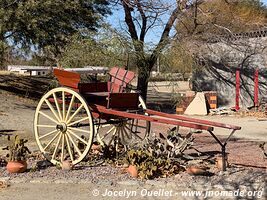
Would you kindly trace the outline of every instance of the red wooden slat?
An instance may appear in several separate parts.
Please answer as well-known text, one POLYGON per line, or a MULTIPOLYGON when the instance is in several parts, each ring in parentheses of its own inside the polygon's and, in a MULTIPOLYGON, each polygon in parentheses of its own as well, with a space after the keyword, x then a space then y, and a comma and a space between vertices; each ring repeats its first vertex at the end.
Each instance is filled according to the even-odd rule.
POLYGON ((185 121, 197 123, 197 124, 210 125, 214 127, 218 127, 230 129, 240 130, 241 128, 242 127, 226 124, 222 123, 214 122, 211 121, 198 119, 187 117, 171 114, 164 113, 148 109, 146 109, 145 112, 149 114, 165 117, 172 119, 175 119, 185 121))
POLYGON ((75 72, 70 72, 63 70, 57 69, 55 68, 53 72, 54 72, 54 74, 57 78, 61 86, 63 86, 70 87, 75 89, 75 91, 78 91, 78 85, 80 81, 80 74, 79 74, 75 72))
POLYGON ((183 122, 171 119, 161 118, 155 118, 155 117, 138 114, 130 113, 123 111, 119 111, 111 109, 108 109, 102 106, 96 105, 96 109, 101 113, 115 115, 115 116, 119 116, 127 118, 143 120, 153 122, 160 123, 169 124, 191 128, 205 130, 209 131, 213 131, 213 127, 197 124, 185 122, 183 122))
POLYGON ((257 107, 259 106, 258 97, 259 92, 258 77, 259 76, 258 73, 258 69, 256 69, 254 79, 254 106, 257 107))
POLYGON ((238 70, 236 70, 236 102, 235 109, 238 110, 240 109, 239 105, 240 91, 240 71, 238 70))
POLYGON ((128 84, 134 79, 135 75, 135 73, 131 71, 126 70, 121 68, 116 67, 112 67, 109 73, 111 77, 111 86, 110 91, 115 92, 122 92, 123 88, 126 88, 127 84, 128 84), (117 85, 112 85, 115 83, 117 85))

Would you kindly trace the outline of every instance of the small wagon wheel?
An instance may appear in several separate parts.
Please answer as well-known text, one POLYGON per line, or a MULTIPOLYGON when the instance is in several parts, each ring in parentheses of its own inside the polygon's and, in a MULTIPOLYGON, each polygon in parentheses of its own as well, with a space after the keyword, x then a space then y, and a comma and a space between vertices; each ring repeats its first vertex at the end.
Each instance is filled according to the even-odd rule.
MULTIPOLYGON (((149 121, 135 119, 121 118, 123 119, 118 119, 110 120, 110 123, 104 124, 105 125, 96 126, 97 138, 101 145, 119 144, 117 143, 119 143, 125 146, 131 143, 133 143, 137 141, 141 141, 143 140, 149 135, 151 126, 149 121)), ((138 106, 141 111, 145 109, 146 109, 146 105, 144 101, 140 95, 139 98, 139 104, 138 106)), ((147 115, 149 114, 145 113, 143 114, 147 115)))
POLYGON ((84 98, 78 93, 70 89, 62 87, 59 87, 51 90, 42 97, 36 109, 34 120, 34 127, 35 137, 40 150, 50 162, 56 165, 62 163, 62 161, 69 159, 74 165, 80 162, 88 153, 91 147, 94 134, 94 126, 91 113, 84 98))

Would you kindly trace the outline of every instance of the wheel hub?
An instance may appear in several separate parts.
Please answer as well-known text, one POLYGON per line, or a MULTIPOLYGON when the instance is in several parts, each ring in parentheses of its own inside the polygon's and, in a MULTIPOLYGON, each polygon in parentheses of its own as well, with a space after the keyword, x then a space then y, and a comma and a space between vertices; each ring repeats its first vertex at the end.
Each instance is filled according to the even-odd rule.
POLYGON ((63 133, 65 133, 67 130, 67 125, 64 123, 60 123, 62 124, 58 124, 56 127, 56 129, 62 132, 63 133))

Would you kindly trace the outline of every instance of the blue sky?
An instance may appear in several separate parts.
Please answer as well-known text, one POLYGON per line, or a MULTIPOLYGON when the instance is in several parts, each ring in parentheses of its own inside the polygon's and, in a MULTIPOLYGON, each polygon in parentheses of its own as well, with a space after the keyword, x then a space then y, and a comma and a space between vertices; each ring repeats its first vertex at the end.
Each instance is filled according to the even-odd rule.
POLYGON ((267 0, 262 0, 262 1, 266 6, 267 4, 267 0))

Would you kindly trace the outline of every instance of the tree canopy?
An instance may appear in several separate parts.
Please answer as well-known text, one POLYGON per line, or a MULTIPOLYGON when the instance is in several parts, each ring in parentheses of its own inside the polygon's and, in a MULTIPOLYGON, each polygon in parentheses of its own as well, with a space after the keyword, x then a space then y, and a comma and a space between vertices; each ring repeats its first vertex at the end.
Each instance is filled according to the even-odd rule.
POLYGON ((220 0, 204 1, 196 0, 193 6, 182 16, 180 18, 176 26, 178 34, 181 36, 191 36, 193 35, 202 37, 202 39, 208 39, 211 37, 218 37, 221 35, 252 31, 265 27, 267 20, 267 10, 265 6, 258 0, 242 0, 238 1, 234 0, 220 0))
POLYGON ((110 12, 108 5, 108 1, 104 0, 81 0, 77 1, 69 0, 9 0, 2 0, 0 3, 0 50, 1 60, 3 63, 4 53, 6 48, 12 45, 18 47, 29 49, 35 47, 35 51, 40 50, 44 53, 50 54, 50 58, 57 60, 58 56, 62 53, 65 46, 73 35, 77 33, 82 34, 89 29, 94 31, 99 27, 101 18, 110 12))

